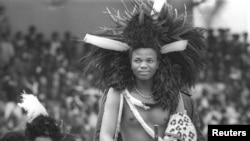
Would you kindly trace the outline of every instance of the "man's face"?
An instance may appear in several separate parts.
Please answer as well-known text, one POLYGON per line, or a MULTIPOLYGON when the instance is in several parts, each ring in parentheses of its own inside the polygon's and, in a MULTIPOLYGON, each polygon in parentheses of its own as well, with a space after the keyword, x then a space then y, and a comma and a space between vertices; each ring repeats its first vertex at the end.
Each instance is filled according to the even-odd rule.
POLYGON ((153 49, 149 48, 141 48, 134 50, 132 53, 131 64, 131 68, 133 72, 137 79, 144 80, 148 80, 152 79, 155 73, 158 68, 158 64, 157 54, 153 49))
POLYGON ((49 137, 38 137, 34 140, 37 141, 54 141, 49 137))

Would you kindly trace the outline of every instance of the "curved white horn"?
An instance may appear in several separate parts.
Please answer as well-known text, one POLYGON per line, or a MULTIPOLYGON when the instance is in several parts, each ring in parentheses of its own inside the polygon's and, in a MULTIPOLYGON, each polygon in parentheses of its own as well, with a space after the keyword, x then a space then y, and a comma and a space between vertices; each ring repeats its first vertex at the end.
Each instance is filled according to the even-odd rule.
POLYGON ((83 41, 87 43, 89 43, 104 49, 107 49, 117 51, 125 51, 129 49, 130 47, 125 43, 118 41, 110 39, 103 37, 96 36, 94 35, 86 34, 86 35, 83 41))
POLYGON ((188 41, 186 40, 179 40, 181 41, 176 41, 172 43, 168 44, 165 45, 161 47, 161 53, 163 54, 171 52, 181 51, 185 50, 188 43, 188 41))

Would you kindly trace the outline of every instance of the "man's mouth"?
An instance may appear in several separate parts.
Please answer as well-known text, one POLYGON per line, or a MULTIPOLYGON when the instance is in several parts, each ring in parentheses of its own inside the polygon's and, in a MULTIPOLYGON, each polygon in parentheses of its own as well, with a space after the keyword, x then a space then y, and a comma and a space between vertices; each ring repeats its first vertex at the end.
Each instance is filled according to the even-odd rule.
POLYGON ((139 71, 139 74, 149 74, 149 71, 139 71))

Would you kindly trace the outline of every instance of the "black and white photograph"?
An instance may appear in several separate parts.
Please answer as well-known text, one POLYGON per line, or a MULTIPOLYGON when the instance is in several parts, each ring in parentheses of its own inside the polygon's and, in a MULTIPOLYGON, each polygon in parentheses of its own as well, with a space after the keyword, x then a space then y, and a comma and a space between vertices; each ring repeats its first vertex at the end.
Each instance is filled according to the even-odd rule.
POLYGON ((245 0, 0 0, 0 141, 187 141, 246 140, 250 140, 250 0, 245 0))

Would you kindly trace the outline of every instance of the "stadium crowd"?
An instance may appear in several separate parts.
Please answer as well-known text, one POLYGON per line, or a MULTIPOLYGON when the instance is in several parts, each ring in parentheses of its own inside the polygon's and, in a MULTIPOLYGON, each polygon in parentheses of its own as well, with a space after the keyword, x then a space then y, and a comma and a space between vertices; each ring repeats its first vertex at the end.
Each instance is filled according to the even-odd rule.
POLYGON ((229 29, 209 29, 207 33, 207 42, 208 60, 207 67, 204 74, 200 75, 202 76, 192 93, 196 97, 199 113, 204 122, 204 134, 208 133, 207 132, 207 125, 212 124, 250 124, 250 105, 248 101, 250 100, 250 77, 249 73, 250 67, 250 51, 247 33, 237 34, 231 33, 229 29))
POLYGON ((0 45, 0 60, 1 64, 0 75, 1 79, 0 82, 0 116, 0 135, 10 130, 22 130, 25 126, 26 121, 24 111, 17 107, 17 103, 20 102, 20 95, 23 91, 36 95, 43 103, 50 114, 58 120, 63 120, 65 126, 64 128, 72 133, 78 134, 81 140, 89 140, 91 132, 95 125, 95 121, 98 108, 98 100, 100 93, 98 89, 93 87, 91 83, 91 75, 87 76, 83 75, 80 67, 80 60, 84 55, 87 48, 83 48, 81 43, 74 41, 70 32, 65 32, 64 39, 60 40, 60 35, 56 32, 52 33, 50 41, 45 39, 43 33, 37 33, 36 27, 30 26, 29 30, 25 36, 23 32, 18 32, 12 36, 9 34, 2 35, 0 45))
MULTIPOLYGON (((20 99, 20 93, 24 91, 34 94, 42 101, 49 113, 57 120, 61 120, 65 123, 63 129, 77 136, 77 141, 88 141, 92 140, 93 130, 94 129, 98 111, 98 101, 101 93, 93 84, 94 82, 92 74, 83 75, 80 62, 81 58, 88 52, 89 48, 84 48, 82 42, 74 41, 75 37, 70 32, 66 32, 62 35, 54 30, 49 39, 46 38, 43 33, 39 32, 36 26, 31 25, 26 32, 20 32, 12 33, 11 31, 1 32, 0 41, 0 136, 11 130, 21 130, 25 127, 26 119, 24 111, 17 106, 20 99)), ((199 113, 203 121, 203 131, 206 136, 207 125, 212 124, 250 124, 250 85, 250 47, 247 41, 248 33, 238 34, 231 33, 229 29, 208 29, 207 36, 208 64, 205 72, 201 74, 201 78, 194 89, 190 90, 197 102, 199 113)))

